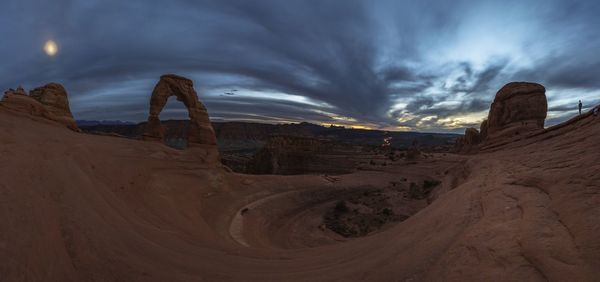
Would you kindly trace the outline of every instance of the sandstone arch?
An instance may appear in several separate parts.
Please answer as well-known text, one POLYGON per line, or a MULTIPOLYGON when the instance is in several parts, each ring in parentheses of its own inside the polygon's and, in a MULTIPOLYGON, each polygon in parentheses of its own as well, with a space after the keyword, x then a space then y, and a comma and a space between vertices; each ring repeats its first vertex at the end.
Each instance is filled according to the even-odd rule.
POLYGON ((193 87, 193 82, 187 78, 172 74, 168 74, 160 77, 159 81, 154 88, 150 101, 150 108, 148 120, 143 137, 146 140, 163 140, 164 132, 159 117, 160 113, 165 106, 169 97, 176 96, 178 101, 182 102, 188 110, 190 122, 187 136, 188 146, 196 144, 216 145, 216 138, 206 108, 198 99, 197 94, 193 87))

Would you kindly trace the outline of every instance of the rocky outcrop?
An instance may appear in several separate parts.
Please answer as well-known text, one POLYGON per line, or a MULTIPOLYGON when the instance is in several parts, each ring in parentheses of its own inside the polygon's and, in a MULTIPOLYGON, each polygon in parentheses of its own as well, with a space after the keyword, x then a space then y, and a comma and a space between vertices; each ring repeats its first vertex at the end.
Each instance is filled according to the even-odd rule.
POLYGON ((356 169, 361 161, 367 162, 373 158, 373 153, 363 151, 361 147, 344 144, 330 140, 313 138, 309 137, 276 135, 271 137, 263 148, 255 154, 247 165, 247 172, 255 174, 287 174, 328 173, 336 174, 353 172, 356 169))
POLYGON ((503 137, 509 137, 526 134, 535 131, 543 129, 547 111, 547 100, 545 94, 545 88, 541 85, 536 83, 522 82, 512 82, 507 84, 498 91, 494 100, 491 106, 487 121, 486 139, 491 139, 503 137))
POLYGON ((29 96, 41 103, 56 119, 62 123, 66 124, 69 128, 73 129, 77 128, 75 121, 70 109, 67 93, 64 87, 57 83, 50 83, 40 87, 36 88, 30 91, 29 96))
POLYGON ((466 153, 471 152, 477 149, 477 146, 481 143, 482 139, 480 132, 473 128, 467 128, 465 131, 465 135, 461 137, 457 138, 456 144, 455 148, 457 152, 466 153))
POLYGON ((467 128, 465 132, 465 136, 464 136, 466 144, 473 145, 479 144, 481 141, 481 137, 479 131, 476 130, 478 129, 472 128, 467 128))
POLYGON ((190 79, 172 74, 162 76, 153 91, 150 101, 150 110, 147 124, 145 125, 144 139, 149 140, 162 140, 164 137, 164 129, 161 125, 159 117, 160 113, 166 104, 169 97, 174 96, 185 105, 188 111, 190 119, 187 140, 187 145, 192 146, 195 144, 216 145, 216 138, 206 108, 199 100, 196 92, 193 87, 193 83, 190 79))
POLYGON ((485 140, 487 138, 488 132, 488 122, 486 118, 485 120, 483 120, 480 126, 480 132, 479 130, 480 138, 481 140, 485 140))
POLYGON ((455 151, 463 153, 467 153, 482 150, 486 150, 492 147, 508 143, 520 138, 530 136, 544 130, 544 125, 547 112, 547 100, 545 94, 545 88, 541 84, 526 82, 512 82, 505 85, 498 91, 492 104, 487 119, 482 121, 479 132, 474 128, 468 128, 465 132, 465 136, 457 138, 455 146, 455 151))
POLYGON ((70 110, 67 92, 63 86, 57 83, 50 83, 40 87, 36 88, 30 91, 29 96, 21 86, 15 90, 11 89, 7 90, 2 100, 2 105, 12 109, 58 122, 65 125, 72 130, 79 131, 74 118, 70 110))

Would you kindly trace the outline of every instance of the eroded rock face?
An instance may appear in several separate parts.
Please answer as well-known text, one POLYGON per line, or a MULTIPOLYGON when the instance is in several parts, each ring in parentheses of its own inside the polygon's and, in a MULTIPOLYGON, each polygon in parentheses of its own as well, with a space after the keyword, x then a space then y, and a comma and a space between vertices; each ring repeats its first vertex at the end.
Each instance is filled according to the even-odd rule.
POLYGON ((61 122, 66 124, 70 128, 77 128, 75 121, 70 109, 67 93, 64 87, 57 83, 50 83, 40 87, 36 88, 30 91, 29 96, 41 103, 50 113, 58 118, 61 122))
POLYGON ((482 141, 486 139, 488 134, 488 123, 487 119, 485 120, 483 120, 480 126, 480 138, 482 141))
POLYGON ((481 141, 480 133, 474 128, 467 128, 465 132, 465 143, 474 145, 475 144, 479 144, 481 141))
POLYGON ((367 162, 372 159, 374 153, 368 152, 364 152, 358 147, 340 143, 330 140, 299 136, 295 136, 275 135, 270 138, 262 149, 254 155, 247 165, 247 172, 254 174, 282 174, 286 175, 295 174, 322 173, 330 173, 334 174, 347 173, 354 171, 361 161, 367 162))
POLYGON ((545 88, 541 85, 536 83, 522 82, 512 82, 507 84, 498 91, 492 105, 488 116, 486 138, 509 137, 538 130, 543 129, 547 111, 547 100, 545 94, 545 88))
POLYGON ((190 120, 188 135, 188 146, 196 144, 216 145, 216 138, 206 108, 198 99, 197 94, 193 87, 193 83, 190 79, 172 74, 162 76, 152 92, 148 122, 145 128, 144 139, 149 140, 162 140, 164 136, 164 130, 161 126, 159 117, 160 113, 166 104, 169 97, 174 96, 185 105, 188 111, 190 120))
POLYGON ((482 140, 481 133, 474 128, 467 128, 465 131, 465 135, 461 137, 458 138, 456 142, 456 151, 465 153, 470 152, 476 149, 476 146, 480 144, 482 140))
POLYGON ((18 87, 16 90, 10 89, 6 91, 1 104, 13 109, 33 115, 42 117, 62 123, 72 130, 79 131, 74 118, 70 110, 67 92, 63 86, 57 83, 50 83, 43 86, 32 89, 28 96, 22 87, 18 87))

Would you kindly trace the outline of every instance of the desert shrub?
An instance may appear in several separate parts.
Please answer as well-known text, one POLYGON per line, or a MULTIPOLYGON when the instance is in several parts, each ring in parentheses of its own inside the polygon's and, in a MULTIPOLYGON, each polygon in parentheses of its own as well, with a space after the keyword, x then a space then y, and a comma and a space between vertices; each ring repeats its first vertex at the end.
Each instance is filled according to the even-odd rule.
POLYGON ((406 159, 409 160, 414 160, 418 159, 421 155, 421 153, 418 149, 414 148, 410 148, 406 153, 406 159))
POLYGON ((434 187, 438 186, 441 182, 437 180, 424 180, 423 187, 425 189, 433 188, 434 187))
POLYGON ((408 194, 409 198, 414 199, 422 199, 423 197, 423 192, 421 188, 416 183, 412 182, 410 182, 408 194))
POLYGON ((392 210, 389 208, 385 208, 382 210, 382 214, 386 216, 392 216, 394 214, 392 210))
POLYGON ((334 209, 336 213, 345 213, 349 211, 348 207, 347 206, 345 201, 338 201, 335 206, 335 209, 334 209))
POLYGON ((441 183, 440 181, 434 180, 424 180, 422 187, 413 182, 410 183, 408 194, 410 198, 415 199, 422 200, 420 199, 425 199, 433 189, 435 187, 441 183))

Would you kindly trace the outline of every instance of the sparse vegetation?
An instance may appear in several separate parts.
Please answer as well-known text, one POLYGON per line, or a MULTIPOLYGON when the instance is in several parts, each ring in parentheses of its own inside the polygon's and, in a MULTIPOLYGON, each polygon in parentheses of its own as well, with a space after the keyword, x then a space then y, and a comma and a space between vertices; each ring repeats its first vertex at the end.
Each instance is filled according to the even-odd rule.
POLYGON ((339 214, 341 213, 345 213, 349 211, 348 207, 347 206, 345 201, 338 201, 335 206, 335 212, 339 214))
POLYGON ((384 193, 380 190, 366 190, 350 196, 347 199, 338 201, 332 209, 324 215, 324 226, 329 229, 345 237, 361 237, 380 229, 384 225, 390 222, 403 220, 409 217, 405 215, 396 215, 388 202, 389 196, 384 193))
POLYGON ((423 187, 424 189, 428 189, 433 188, 439 185, 441 182, 437 180, 424 180, 423 187))
POLYGON ((410 183, 408 195, 409 198, 415 199, 419 200, 427 198, 427 197, 435 187, 437 187, 441 182, 437 180, 424 180, 422 185, 419 185, 413 182, 410 183))

